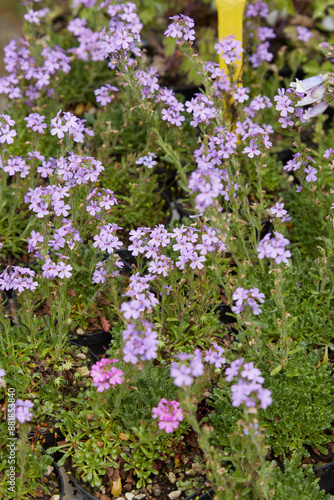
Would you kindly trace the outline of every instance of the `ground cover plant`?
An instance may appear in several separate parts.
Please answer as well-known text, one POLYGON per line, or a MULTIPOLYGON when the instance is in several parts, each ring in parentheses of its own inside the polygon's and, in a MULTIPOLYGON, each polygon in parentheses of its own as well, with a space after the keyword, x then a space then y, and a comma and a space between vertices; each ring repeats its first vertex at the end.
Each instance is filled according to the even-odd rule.
POLYGON ((151 498, 185 498, 204 485, 219 499, 329 499, 321 485, 321 472, 332 466, 334 453, 333 426, 333 253, 333 93, 334 29, 331 4, 294 5, 286 1, 247 2, 243 14, 243 40, 232 33, 217 39, 217 12, 206 2, 176 2, 174 7, 147 0, 135 2, 76 0, 59 5, 52 1, 25 3, 23 37, 11 41, 4 50, 5 76, 0 78, 0 91, 8 102, 0 115, 0 292, 0 334, 1 436, 0 494, 6 499, 52 498, 47 480, 53 457, 91 494, 102 500, 117 498, 131 492, 151 498), (109 335, 98 356, 87 349, 103 332, 109 335), (208 26, 195 22, 198 3, 208 26))

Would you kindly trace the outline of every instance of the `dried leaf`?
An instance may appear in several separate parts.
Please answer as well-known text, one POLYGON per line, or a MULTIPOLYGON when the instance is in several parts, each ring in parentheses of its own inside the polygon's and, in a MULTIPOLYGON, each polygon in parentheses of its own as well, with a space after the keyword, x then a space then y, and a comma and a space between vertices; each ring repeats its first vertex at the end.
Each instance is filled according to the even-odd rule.
POLYGON ((111 328, 111 324, 110 323, 107 319, 106 317, 102 317, 100 318, 102 327, 105 332, 109 332, 111 328))
POLYGON ((125 441, 129 440, 129 437, 126 436, 126 434, 121 432, 120 434, 119 432, 119 436, 118 436, 120 440, 125 440, 125 441))
POLYGON ((120 478, 116 479, 118 480, 112 482, 112 485, 111 494, 116 498, 120 496, 122 492, 122 483, 120 478))
POLYGON ((330 443, 328 443, 328 448, 331 453, 334 453, 334 443, 332 442, 330 443))

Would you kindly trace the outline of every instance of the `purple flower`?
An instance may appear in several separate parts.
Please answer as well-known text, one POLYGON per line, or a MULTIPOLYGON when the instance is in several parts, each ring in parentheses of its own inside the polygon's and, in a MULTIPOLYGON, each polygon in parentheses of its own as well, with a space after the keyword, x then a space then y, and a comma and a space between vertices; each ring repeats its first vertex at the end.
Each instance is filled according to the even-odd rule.
MULTIPOLYGON (((12 144, 14 141, 13 136, 14 138, 17 134, 16 130, 12 129, 10 129, 9 125, 6 124, 0 128, 0 131, 2 135, 0 135, 0 143, 4 143, 7 142, 7 144, 12 144)), ((1 118, 1 114, 0 116, 1 118)))
POLYGON ((243 363, 244 359, 245 358, 241 358, 235 360, 230 363, 230 367, 226 368, 225 372, 226 378, 226 380, 230 382, 231 381, 239 374, 239 371, 243 363))
POLYGON ((239 286, 233 294, 233 300, 236 301, 236 305, 231 308, 233 312, 238 314, 242 312, 244 308, 245 303, 251 307, 253 314, 257 315, 261 313, 262 311, 258 306, 255 300, 256 298, 260 303, 264 303, 265 294, 260 293, 258 288, 253 288, 249 290, 245 289, 239 286))
POLYGON ((270 44, 267 40, 266 42, 259 44, 256 49, 256 52, 249 57, 249 60, 253 68, 258 68, 264 62, 270 62, 273 58, 273 54, 268 51, 270 44))
POLYGON ((308 182, 314 182, 317 180, 316 173, 317 175, 317 170, 314 168, 310 166, 309 166, 303 170, 305 171, 303 172, 307 173, 306 180, 308 182))
POLYGON ((215 365, 215 368, 221 368, 223 364, 227 363, 226 362, 226 358, 221 355, 225 352, 224 348, 220 347, 217 343, 213 342, 210 343, 213 345, 213 349, 208 349, 210 350, 205 351, 204 356, 205 354, 204 360, 209 363, 215 365))
POLYGON ((248 426, 248 428, 245 428, 243 431, 245 435, 249 435, 251 433, 249 432, 250 430, 252 431, 254 435, 258 435, 258 431, 257 430, 259 427, 257 423, 251 424, 253 423, 249 423, 248 426))
POLYGON ((47 124, 44 122, 45 118, 46 117, 37 113, 31 113, 24 119, 27 123, 27 128, 32 128, 33 131, 41 134, 44 133, 44 129, 47 128, 47 124))
POLYGON ((253 158, 255 154, 257 156, 261 154, 261 152, 258 148, 256 143, 255 140, 251 140, 250 143, 249 148, 248 146, 244 148, 243 153, 247 153, 247 154, 249 158, 253 158))
POLYGON ((8 290, 12 289, 16 290, 20 293, 27 289, 34 290, 38 284, 32 280, 36 273, 28 268, 22 268, 18 266, 11 266, 11 268, 7 267, 5 269, 0 275, 0 290, 8 290))
POLYGON ((244 378, 248 379, 249 381, 253 381, 258 383, 261 384, 264 382, 264 378, 261 376, 261 372, 259 369, 255 368, 253 362, 249 362, 251 363, 244 363, 243 366, 243 371, 241 371, 241 376, 244 378))
POLYGON ((271 405, 272 401, 271 392, 270 390, 265 388, 262 388, 258 390, 258 397, 260 400, 261 408, 264 409, 271 405))
POLYGON ((314 36, 312 32, 306 28, 301 26, 296 26, 297 35, 297 39, 301 41, 306 42, 311 38, 314 36))
POLYGON ((275 237, 272 239, 271 234, 267 234, 260 242, 257 248, 258 256, 259 259, 263 259, 265 257, 274 259, 277 264, 280 264, 281 262, 288 263, 288 258, 291 257, 291 253, 289 250, 285 250, 285 247, 290 243, 288 239, 284 238, 282 234, 278 232, 275 232, 275 237))
POLYGON ((279 218, 285 217, 288 213, 287 212, 284 208, 284 203, 278 204, 280 203, 276 203, 270 210, 272 214, 279 218))
POLYGON ((167 29, 164 33, 165 36, 175 38, 178 45, 185 41, 187 42, 191 42, 195 40, 194 20, 189 17, 181 14, 179 15, 173 16, 168 19, 175 21, 169 25, 167 29))
POLYGON ((118 88, 109 84, 107 84, 95 90, 94 93, 96 96, 96 101, 103 106, 111 102, 114 96, 109 94, 112 92, 118 92, 118 88))
POLYGON ((154 359, 157 357, 158 340, 158 336, 155 330, 152 329, 153 325, 146 320, 141 323, 141 330, 133 324, 129 324, 126 330, 123 331, 123 339, 126 341, 123 349, 123 358, 124 362, 129 362, 133 364, 138 363, 139 358, 144 361, 154 359))
POLYGON ((34 405, 30 400, 26 400, 24 401, 20 399, 16 401, 15 409, 16 415, 16 419, 21 423, 29 422, 33 416, 33 414, 30 410, 34 405))
POLYGON ((226 369, 226 377, 227 381, 231 381, 235 377, 239 376, 237 383, 231 386, 232 398, 232 406, 237 407, 244 403, 246 407, 255 407, 258 403, 263 410, 268 407, 272 402, 271 391, 262 387, 264 380, 259 369, 255 368, 253 362, 248 363, 244 363, 243 358, 235 360, 231 363, 231 367, 226 369), (241 367, 241 372, 239 372, 241 367))
POLYGON ((151 169, 152 167, 158 163, 153 159, 156 158, 156 155, 152 153, 149 153, 145 156, 141 157, 135 162, 137 165, 141 165, 142 164, 148 168, 151 169))
POLYGON ((243 51, 242 45, 240 41, 235 39, 235 35, 232 34, 227 37, 220 39, 216 45, 215 43, 215 48, 217 52, 222 58, 227 65, 232 64, 241 59, 241 54, 243 51))
POLYGON ((3 383, 3 381, 2 377, 6 376, 5 375, 5 370, 0 368, 0 385, 4 384, 3 383))
POLYGON ((171 366, 171 370, 170 374, 173 379, 174 379, 174 384, 179 387, 185 386, 189 386, 193 383, 192 370, 191 368, 187 366, 183 363, 180 364, 172 361, 171 366))

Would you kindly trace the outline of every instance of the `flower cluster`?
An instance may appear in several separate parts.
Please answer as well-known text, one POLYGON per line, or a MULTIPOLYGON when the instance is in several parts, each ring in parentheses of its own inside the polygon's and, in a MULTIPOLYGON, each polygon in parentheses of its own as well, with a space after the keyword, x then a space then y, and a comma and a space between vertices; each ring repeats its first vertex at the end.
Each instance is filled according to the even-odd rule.
POLYGON ((30 171, 30 167, 22 157, 23 156, 18 156, 14 157, 11 157, 7 159, 7 163, 4 165, 0 163, 0 167, 3 171, 8 173, 9 176, 15 176, 16 173, 19 173, 21 178, 23 178, 27 177, 30 171))
POLYGON ((235 377, 239 377, 237 383, 237 384, 231 386, 232 398, 232 404, 235 408, 244 403, 248 408, 255 407, 259 402, 261 409, 266 409, 272 403, 271 392, 270 390, 262 387, 264 380, 259 369, 254 366, 253 362, 245 363, 243 358, 231 362, 230 367, 226 368, 225 373, 227 382, 232 381, 235 377))
POLYGON ((139 158, 135 163, 138 165, 143 165, 148 168, 151 169, 157 164, 157 161, 154 159, 158 157, 153 153, 148 153, 148 154, 139 158))
POLYGON ((259 259, 263 259, 264 257, 272 259, 278 264, 282 263, 288 263, 288 258, 292 256, 290 250, 286 250, 286 246, 290 244, 290 241, 287 239, 280 233, 276 231, 274 237, 270 234, 266 234, 264 238, 260 242, 257 248, 258 256, 259 259))
POLYGON ((60 176, 65 183, 66 188, 91 183, 98 182, 100 173, 104 170, 104 168, 101 162, 93 157, 83 156, 70 152, 67 157, 64 156, 60 156, 56 163, 57 167, 57 176, 60 176))
POLYGON ((278 121, 281 123, 282 128, 292 127, 295 124, 294 119, 298 119, 302 122, 305 122, 305 115, 301 109, 295 109, 294 104, 291 99, 291 89, 286 90, 284 89, 278 89, 278 94, 273 98, 277 102, 276 106, 276 110, 279 111, 281 116, 278 121))
POLYGON ((105 106, 110 103, 112 102, 114 95, 111 95, 112 92, 118 92, 119 90, 118 88, 109 84, 105 84, 105 85, 100 87, 100 88, 95 90, 94 93, 96 96, 96 102, 100 104, 101 106, 105 106))
MULTIPOLYGON (((92 279, 92 283, 95 284, 104 284, 108 275, 109 276, 115 277, 119 275, 120 271, 117 270, 112 272, 113 273, 108 274, 110 266, 110 263, 108 259, 107 259, 96 264, 92 279)), ((123 268, 124 264, 121 260, 117 254, 116 259, 117 260, 113 263, 115 264, 117 268, 123 268)))
POLYGON ((257 46, 256 52, 252 54, 249 58, 250 63, 252 64, 253 68, 258 68, 264 61, 269 62, 274 58, 273 54, 268 51, 270 44, 267 40, 266 42, 262 43, 257 46))
POLYGON ((314 36, 312 32, 308 29, 306 27, 300 26, 296 26, 297 38, 299 40, 303 42, 308 42, 308 40, 314 36))
POLYGON ((97 389, 98 392, 102 392, 108 389, 112 386, 124 383, 122 378, 124 374, 123 371, 112 365, 118 362, 118 359, 113 359, 103 358, 92 366, 90 375, 93 379, 93 384, 97 389))
POLYGON ((38 284, 36 281, 33 281, 33 277, 37 274, 34 271, 28 268, 22 268, 18 266, 7 266, 4 271, 0 275, 0 290, 9 290, 11 289, 16 290, 20 293, 27 289, 35 290, 38 284))
POLYGON ((237 304, 231 308, 233 312, 237 313, 237 314, 241 313, 244 309, 245 305, 249 305, 252 311, 255 315, 259 315, 262 311, 257 304, 256 299, 260 303, 264 303, 265 295, 259 292, 259 289, 255 287, 251 289, 245 289, 241 287, 238 287, 233 294, 233 299, 237 304))
POLYGON ((189 42, 193 42, 195 39, 194 20, 189 17, 181 14, 168 18, 175 21, 169 25, 167 29, 164 33, 165 36, 175 38, 177 44, 182 44, 184 41, 189 42))
POLYGON ((245 16, 250 18, 254 18, 258 17, 263 18, 267 18, 267 17, 269 13, 269 9, 267 4, 261 1, 257 1, 256 3, 250 3, 247 5, 247 9, 245 13, 245 16))
POLYGON ((3 143, 12 144, 14 141, 13 136, 14 138, 17 134, 17 133, 15 129, 10 129, 15 125, 15 121, 11 119, 10 115, 5 114, 1 114, 0 117, 0 143, 3 143))
POLYGON ((234 64, 236 61, 241 60, 241 55, 243 51, 242 45, 240 41, 235 39, 235 35, 230 35, 226 37, 219 40, 217 44, 215 44, 215 49, 222 58, 227 65, 234 64))
POLYGON ((284 209, 284 203, 277 203, 272 207, 271 207, 270 211, 273 216, 274 214, 276 218, 280 218, 282 219, 281 222, 284 222, 292 220, 287 211, 287 210, 284 209))
POLYGON ((152 97, 155 91, 158 91, 160 87, 158 83, 158 71, 152 66, 145 70, 139 70, 135 72, 135 76, 136 82, 140 90, 143 101, 147 97, 152 97))
POLYGON ((57 116, 51 119, 51 135, 57 135, 58 139, 63 139, 66 133, 69 137, 73 137, 73 141, 83 143, 85 134, 90 136, 94 135, 94 132, 84 126, 86 119, 80 119, 70 112, 64 112, 61 117, 62 110, 58 110, 57 116))
POLYGON ((73 268, 70 264, 66 264, 62 261, 57 264, 56 262, 53 262, 49 256, 47 256, 44 263, 42 267, 42 276, 47 279, 53 279, 57 277, 61 279, 68 278, 72 276, 71 272, 73 268))
POLYGON ((114 192, 109 189, 102 188, 103 194, 96 187, 86 198, 86 210, 92 217, 97 216, 95 217, 100 218, 100 213, 102 209, 109 211, 111 207, 118 204, 116 197, 114 196, 114 192))
MULTIPOLYGON (((314 182, 317 180, 317 176, 316 176, 318 172, 316 168, 310 165, 310 163, 316 164, 315 160, 311 157, 306 155, 306 156, 301 153, 295 153, 291 159, 283 166, 283 170, 288 171, 295 171, 299 170, 304 165, 304 173, 307 173, 305 180, 308 182, 314 182)), ((297 191, 299 191, 303 188, 300 186, 298 186, 297 191)))
POLYGON ((114 234, 116 230, 121 229, 120 227, 115 224, 109 223, 99 228, 100 230, 99 234, 94 236, 94 240, 93 247, 98 248, 102 251, 110 254, 117 250, 121 248, 122 244, 118 237, 114 234))
POLYGON ((30 113, 27 117, 23 118, 25 119, 27 128, 31 128, 33 132, 36 132, 40 134, 43 134, 45 129, 47 128, 47 124, 44 122, 45 118, 45 116, 38 113, 30 113))
POLYGON ((224 348, 220 347, 217 343, 211 341, 212 348, 203 352, 197 348, 193 354, 181 353, 177 355, 179 362, 171 362, 171 376, 174 380, 174 384, 179 387, 192 385, 195 378, 204 374, 204 365, 202 360, 210 364, 215 366, 215 368, 221 368, 226 361, 225 357, 223 356, 224 352, 224 348))
POLYGON ((221 232, 217 229, 206 226, 202 226, 201 230, 184 226, 174 229, 173 233, 169 233, 163 225, 159 225, 155 229, 145 228, 139 228, 130 232, 129 240, 133 243, 127 248, 135 256, 142 254, 147 258, 152 259, 149 264, 148 269, 150 273, 155 273, 159 275, 167 276, 169 271, 176 266, 182 271, 188 263, 191 269, 196 269, 200 270, 204 268, 205 257, 208 252, 220 251, 225 251, 226 247, 219 237, 221 232), (161 251, 169 245, 172 246, 174 252, 181 252, 175 263, 161 251), (171 243, 171 239, 175 239, 175 243, 171 243))
POLYGON ((50 10, 48 8, 44 8, 37 11, 32 10, 34 9, 29 9, 28 13, 23 16, 26 21, 33 24, 40 24, 40 20, 48 14, 50 10))
POLYGON ((132 55, 140 56, 141 52, 137 45, 140 43, 140 33, 142 25, 136 13, 137 6, 132 2, 117 3, 116 5, 109 5, 109 2, 102 2, 99 9, 107 8, 106 16, 110 16, 108 27, 104 27, 101 32, 95 32, 91 29, 87 27, 87 19, 76 18, 70 21, 67 27, 68 31, 72 33, 77 39, 79 45, 68 50, 79 59, 86 61, 90 59, 94 61, 102 61, 110 57, 108 65, 113 70, 121 60, 125 61, 129 64, 132 64, 132 55))
POLYGON ((26 39, 11 40, 5 48, 5 55, 4 59, 6 72, 7 70, 10 75, 0 78, 0 94, 4 94, 10 99, 19 99, 23 97, 22 91, 27 99, 25 102, 30 105, 41 96, 41 91, 45 89, 49 98, 55 90, 50 87, 51 81, 51 76, 60 71, 67 74, 70 70, 70 58, 61 47, 57 46, 53 48, 43 46, 41 53, 35 54, 36 46, 32 48, 26 39), (21 81, 29 83, 21 88, 19 84, 21 81), (43 62, 39 66, 39 61, 43 62))
MULTIPOLYGON (((138 363, 139 359, 143 361, 155 359, 157 357, 158 341, 158 337, 157 333, 153 328, 153 324, 148 322, 146 319, 141 322, 141 329, 132 323, 131 322, 123 332, 123 339, 126 341, 123 349, 123 361, 134 364, 138 363)), ((149 302, 143 295, 143 302, 149 302)), ((140 303, 139 299, 131 302, 132 304, 136 302, 140 303)))
POLYGON ((161 115, 163 121, 167 121, 172 125, 181 126, 186 117, 180 114, 184 111, 184 107, 183 103, 179 102, 175 96, 174 92, 170 89, 161 87, 157 95, 156 102, 162 102, 165 106, 162 110, 161 115))
POLYGON ((187 109, 187 112, 193 114, 193 119, 190 123, 193 127, 197 127, 201 123, 209 123, 211 119, 216 117, 218 113, 212 101, 206 96, 202 94, 196 94, 190 101, 186 101, 185 105, 187 109))
POLYGON ((33 414, 30 410, 34 405, 30 400, 26 400, 24 401, 20 399, 16 401, 15 409, 16 419, 21 423, 29 422, 33 416, 33 414))
POLYGON ((179 424, 183 419, 182 409, 177 401, 169 401, 165 398, 162 398, 157 407, 152 408, 153 418, 159 418, 159 423, 158 425, 160 429, 165 430, 166 433, 171 433, 178 428, 179 424))

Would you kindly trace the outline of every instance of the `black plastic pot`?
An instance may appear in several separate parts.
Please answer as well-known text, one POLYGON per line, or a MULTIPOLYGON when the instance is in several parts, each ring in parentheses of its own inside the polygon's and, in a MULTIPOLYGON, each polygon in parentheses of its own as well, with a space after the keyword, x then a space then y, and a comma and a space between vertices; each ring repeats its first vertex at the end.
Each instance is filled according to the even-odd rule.
POLYGON ((112 336, 110 332, 100 331, 99 332, 90 334, 84 337, 79 338, 74 341, 81 346, 85 346, 89 348, 89 350, 97 356, 104 355, 106 351, 109 347, 112 339, 112 336))
POLYGON ((60 470, 54 460, 52 463, 52 464, 60 486, 60 500, 64 500, 63 499, 65 493, 64 484, 64 480, 60 470))
POLYGON ((9 314, 13 325, 17 324, 17 306, 15 298, 15 291, 12 289, 8 290, 2 290, 1 292, 2 294, 3 304, 7 310, 9 314))
POLYGON ((82 496, 83 500, 98 500, 97 497, 96 497, 92 495, 82 488, 78 482, 75 479, 72 474, 69 474, 70 480, 74 487, 81 496, 82 496))
MULTIPOLYGON (((100 360, 100 359, 95 353, 90 350, 88 352, 93 362, 95 363, 100 360)), ((82 347, 82 344, 78 343, 78 341, 72 339, 68 341, 69 343, 78 347, 82 347)))
POLYGON ((204 84, 199 86, 195 86, 179 87, 174 87, 172 88, 173 92, 179 94, 183 95, 186 99, 186 100, 190 100, 192 98, 197 94, 202 94, 201 90, 205 90, 204 84))
POLYGON ((212 489, 205 491, 205 487, 203 486, 186 498, 185 500, 212 500, 214 497, 214 490, 212 489))
POLYGON ((317 477, 320 477, 319 483, 319 488, 324 491, 328 494, 334 494, 334 461, 319 467, 315 468, 314 470, 316 474, 317 477))

